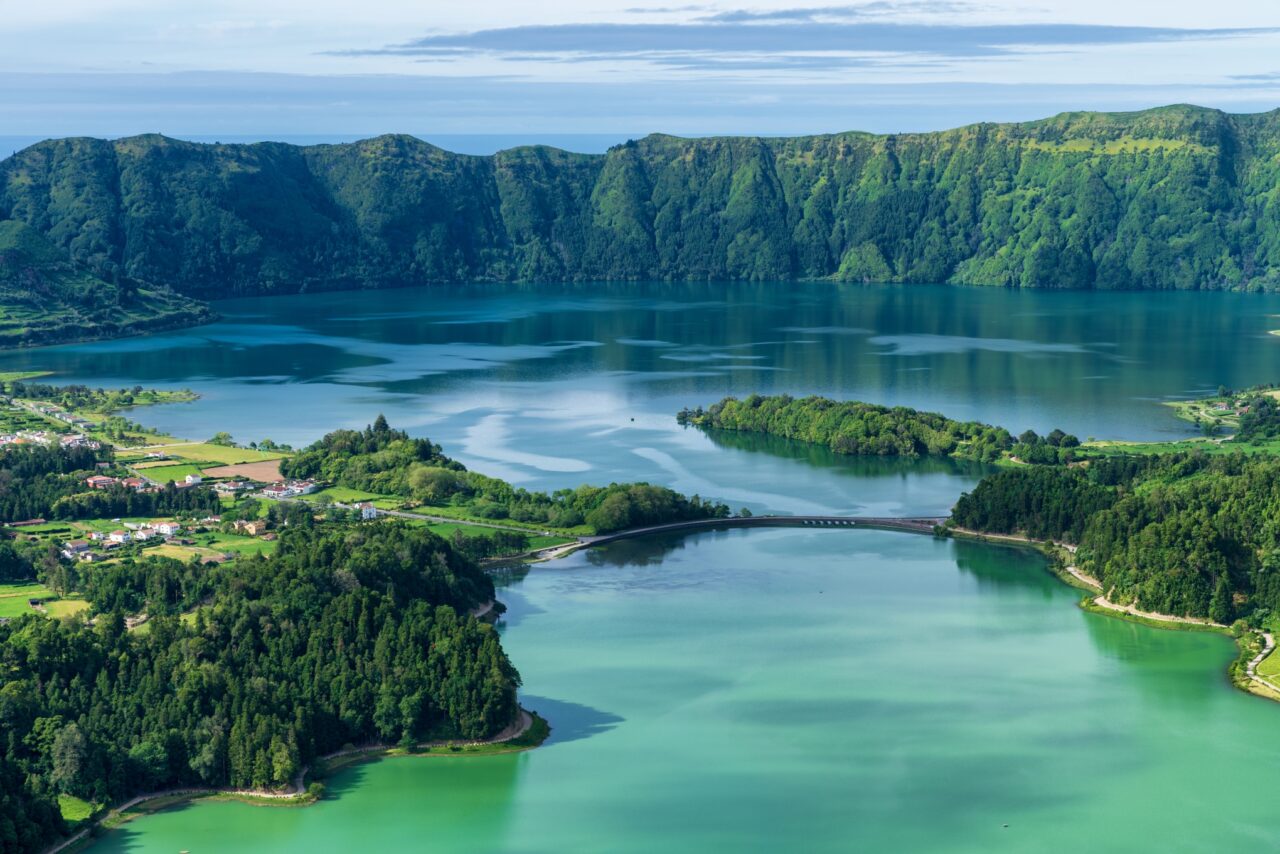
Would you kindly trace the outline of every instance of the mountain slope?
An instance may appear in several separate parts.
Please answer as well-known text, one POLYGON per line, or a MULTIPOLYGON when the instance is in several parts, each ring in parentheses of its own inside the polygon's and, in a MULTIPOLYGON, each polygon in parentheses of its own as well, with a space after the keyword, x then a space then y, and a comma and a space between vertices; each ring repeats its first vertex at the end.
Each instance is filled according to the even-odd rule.
POLYGON ((0 163, 0 217, 23 220, 99 275, 163 282, 197 297, 462 281, 833 278, 854 281, 945 282, 1032 287, 1154 289, 1280 288, 1280 112, 1237 116, 1186 105, 1130 114, 1075 113, 1023 124, 982 124, 939 133, 882 136, 854 133, 812 137, 681 139, 657 134, 592 156, 530 146, 483 157, 452 154, 408 136, 386 136, 346 145, 200 145, 150 135, 116 141, 70 139, 39 143, 0 163))
POLYGON ((203 322, 213 317, 207 307, 163 288, 145 287, 127 279, 115 284, 102 280, 71 260, 39 232, 22 222, 0 219, 0 346, 34 345, 128 335, 203 322))

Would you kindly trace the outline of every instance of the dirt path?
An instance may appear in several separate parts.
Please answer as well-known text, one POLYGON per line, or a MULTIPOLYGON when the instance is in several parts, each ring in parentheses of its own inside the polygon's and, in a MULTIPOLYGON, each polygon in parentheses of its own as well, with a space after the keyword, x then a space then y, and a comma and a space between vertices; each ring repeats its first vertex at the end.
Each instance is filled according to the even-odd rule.
POLYGON ((1114 611, 1161 622, 1198 625, 1216 628, 1230 628, 1226 624, 1218 623, 1208 619, 1172 615, 1146 611, 1140 609, 1132 605, 1125 606, 1112 602, 1103 595, 1099 595, 1093 600, 1096 605, 1114 611))
POLYGON ((1252 659, 1246 664, 1246 674, 1250 679, 1259 683, 1276 693, 1280 693, 1280 687, 1256 673, 1257 667, 1275 650, 1275 639, 1271 632, 1263 632, 1264 648, 1252 659))
POLYGON ((1080 570, 1074 565, 1065 566, 1065 570, 1084 584, 1101 593, 1102 589, 1101 585, 1096 579, 1080 570))

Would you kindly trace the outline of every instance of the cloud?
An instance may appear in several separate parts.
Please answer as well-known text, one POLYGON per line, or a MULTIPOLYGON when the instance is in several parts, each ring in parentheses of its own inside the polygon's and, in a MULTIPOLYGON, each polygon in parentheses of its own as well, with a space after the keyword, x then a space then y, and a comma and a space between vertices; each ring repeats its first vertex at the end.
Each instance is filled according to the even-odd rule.
POLYGON ((632 7, 622 10, 627 13, 639 15, 650 14, 668 14, 709 11, 712 7, 701 5, 684 5, 686 6, 666 7, 632 7))
POLYGON ((743 68, 799 68, 807 61, 785 57, 822 57, 828 67, 863 61, 868 56, 962 60, 1008 56, 1031 49, 1046 51, 1114 45, 1137 45, 1237 38, 1280 32, 1280 28, 1183 28, 1050 23, 968 25, 954 23, 865 20, 860 17, 903 8, 959 9, 958 3, 874 3, 857 6, 808 7, 775 12, 732 12, 684 23, 578 23, 522 26, 426 36, 382 48, 339 51, 341 56, 397 56, 453 60, 479 57, 502 60, 544 58, 564 62, 641 62, 669 68, 712 67, 718 62, 743 68))
POLYGON ((1254 83, 1263 83, 1280 82, 1280 71, 1274 71, 1272 72, 1229 75, 1229 79, 1254 83))
POLYGON ((966 2, 950 2, 946 0, 903 0, 897 3, 886 0, 875 0, 863 4, 758 11, 750 10, 737 10, 720 12, 704 17, 705 21, 734 23, 747 22, 811 22, 823 20, 862 19, 907 14, 949 15, 974 12, 980 7, 966 2))

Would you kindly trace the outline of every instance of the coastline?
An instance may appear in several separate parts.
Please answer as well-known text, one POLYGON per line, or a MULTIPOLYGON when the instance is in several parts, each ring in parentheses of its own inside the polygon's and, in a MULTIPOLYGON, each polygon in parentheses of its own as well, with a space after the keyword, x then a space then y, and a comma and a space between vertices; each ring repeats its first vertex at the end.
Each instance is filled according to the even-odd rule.
POLYGON ((481 757, 523 752, 540 746, 550 734, 550 724, 535 712, 520 707, 517 719, 490 739, 468 741, 455 739, 420 742, 411 750, 388 744, 376 744, 344 749, 318 758, 314 766, 306 766, 298 772, 290 788, 283 791, 203 787, 186 787, 139 795, 88 820, 71 836, 44 850, 43 854, 86 850, 102 832, 115 829, 131 821, 182 803, 199 800, 235 801, 260 806, 305 807, 323 800, 323 780, 355 764, 387 758, 481 757), (443 752, 431 752, 443 748, 443 752))

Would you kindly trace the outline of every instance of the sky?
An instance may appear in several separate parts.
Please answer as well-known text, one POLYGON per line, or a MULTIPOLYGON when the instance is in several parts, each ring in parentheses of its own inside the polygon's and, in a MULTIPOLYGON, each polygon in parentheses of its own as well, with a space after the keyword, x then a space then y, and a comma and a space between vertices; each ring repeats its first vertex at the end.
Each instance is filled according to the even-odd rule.
POLYGON ((652 132, 683 134, 796 134, 859 130, 884 132, 940 129, 978 121, 1026 120, 1079 109, 1131 110, 1185 101, 1242 113, 1280 108, 1280 11, 1273 0, 1161 0, 1043 0, 1036 2, 945 0, 807 0, 553 0, 404 1, 400 0, 204 0, 197 4, 162 0, 0 0, 0 136, 8 140, 73 135, 118 136, 155 131, 186 138, 337 140, 397 131, 484 148, 477 140, 578 140, 578 147, 595 148, 652 132))

